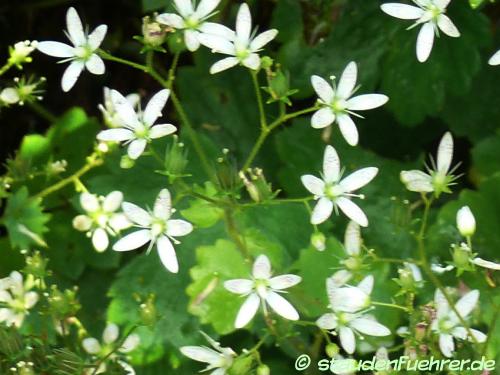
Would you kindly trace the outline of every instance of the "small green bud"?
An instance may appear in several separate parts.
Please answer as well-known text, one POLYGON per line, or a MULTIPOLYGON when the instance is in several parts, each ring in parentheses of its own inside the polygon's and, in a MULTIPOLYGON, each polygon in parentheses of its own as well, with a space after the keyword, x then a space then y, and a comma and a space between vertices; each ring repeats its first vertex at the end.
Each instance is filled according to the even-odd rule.
POLYGON ((339 346, 334 343, 330 343, 326 346, 325 350, 326 354, 331 358, 333 358, 339 354, 339 346))
POLYGON ((144 43, 153 47, 157 47, 161 45, 165 42, 167 31, 167 29, 159 23, 153 18, 147 16, 143 18, 142 29, 143 39, 144 43))
POLYGON ((141 303, 140 308, 140 318, 144 325, 149 326, 154 326, 158 320, 158 316, 156 308, 154 302, 155 297, 154 295, 150 295, 145 302, 141 303))
POLYGON ((270 369, 267 365, 263 364, 261 364, 257 369, 257 375, 270 375, 270 369))
POLYGON ((457 268, 462 269, 469 269, 470 267, 470 260, 471 252, 467 245, 465 244, 458 245, 460 246, 454 245, 453 248, 453 262, 457 268))
POLYGON ((184 143, 180 142, 177 135, 173 135, 172 139, 173 139, 172 143, 167 149, 165 155, 165 170, 170 179, 170 183, 173 183, 175 179, 182 176, 188 163, 187 155, 187 151, 185 148, 184 143))
POLYGON ((311 236, 310 241, 311 245, 316 249, 319 251, 321 251, 325 250, 326 246, 326 239, 325 235, 321 232, 314 232, 311 236))
POLYGON ((355 271, 356 271, 360 270, 362 266, 362 262, 360 258, 358 257, 350 257, 344 261, 344 264, 348 270, 355 271))
POLYGON ((274 62, 272 58, 268 56, 263 56, 261 59, 261 68, 264 69, 270 69, 272 66, 274 62))
POLYGON ((127 155, 123 155, 120 161, 120 167, 123 169, 128 169, 132 168, 135 164, 135 161, 132 159, 127 155))
POLYGON ((39 251, 37 251, 31 256, 26 256, 26 265, 24 269, 24 273, 28 275, 32 274, 35 279, 43 279, 51 273, 47 271, 47 264, 49 260, 43 257, 39 251))

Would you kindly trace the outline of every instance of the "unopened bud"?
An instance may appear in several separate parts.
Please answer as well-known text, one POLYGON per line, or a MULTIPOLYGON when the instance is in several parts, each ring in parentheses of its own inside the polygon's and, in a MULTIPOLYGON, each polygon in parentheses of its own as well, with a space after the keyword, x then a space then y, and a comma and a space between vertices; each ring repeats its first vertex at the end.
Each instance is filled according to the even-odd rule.
POLYGON ((423 340, 426 334, 428 325, 426 322, 419 322, 415 327, 415 339, 420 342, 421 341, 423 340))
POLYGON ((132 159, 127 155, 123 155, 120 161, 120 167, 123 169, 128 169, 132 168, 135 164, 135 161, 132 159))
POLYGON ((453 262, 457 268, 462 269, 466 269, 470 267, 470 260, 471 252, 467 245, 465 244, 458 245, 460 246, 454 245, 453 248, 453 262))
POLYGON ((458 210, 456 218, 457 223, 457 227, 462 236, 467 237, 471 237, 475 233, 476 227, 476 222, 474 216, 472 212, 468 206, 464 206, 458 210))
POLYGON ((325 350, 326 354, 331 358, 333 358, 339 354, 339 346, 334 343, 330 343, 326 346, 325 350))
POLYGON ((325 235, 321 232, 314 232, 311 236, 310 241, 311 245, 317 250, 320 251, 324 251, 326 247, 326 239, 325 235))
POLYGON ((270 369, 267 365, 263 364, 261 364, 257 369, 257 375, 270 375, 270 369))

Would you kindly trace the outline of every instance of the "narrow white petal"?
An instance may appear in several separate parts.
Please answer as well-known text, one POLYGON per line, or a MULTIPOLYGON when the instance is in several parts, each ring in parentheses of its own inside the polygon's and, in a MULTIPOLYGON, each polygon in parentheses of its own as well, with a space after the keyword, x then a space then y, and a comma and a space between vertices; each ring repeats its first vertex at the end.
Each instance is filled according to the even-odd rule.
POLYGON ((315 91, 318 96, 325 104, 329 104, 333 101, 334 95, 334 91, 332 85, 325 80, 321 77, 314 74, 311 78, 311 83, 315 91))
POLYGON ((317 177, 312 175, 303 175, 302 177, 301 175, 301 180, 306 189, 313 194, 317 196, 319 196, 323 195, 324 191, 325 185, 324 181, 317 177))
POLYGON ((105 66, 103 61, 101 57, 100 57, 96 54, 92 54, 89 59, 85 62, 85 66, 88 71, 93 74, 97 75, 101 75, 105 73, 105 66))
POLYGON ((340 270, 335 272, 332 276, 327 279, 327 291, 332 290, 339 287, 344 285, 351 279, 353 275, 349 271, 345 270, 340 270))
MULTIPOLYGON (((487 339, 487 335, 482 332, 475 329, 470 329, 471 332, 475 339, 478 343, 484 343, 487 339)), ((470 338, 467 339, 472 342, 474 341, 470 338)))
POLYGON ((471 312, 474 309, 478 302, 479 298, 479 291, 477 290, 472 290, 460 298, 458 302, 457 302, 455 306, 457 311, 463 317, 461 318, 466 318, 471 312))
POLYGON ((133 132, 131 130, 122 128, 116 128, 114 129, 110 129, 104 130, 98 133, 97 138, 98 140, 103 141, 110 141, 117 142, 126 141, 134 138, 135 136, 133 132))
POLYGON ((447 35, 451 37, 459 37, 460 33, 454 24, 449 17, 444 14, 441 14, 438 19, 438 27, 447 35))
POLYGON ((159 23, 172 27, 176 29, 182 29, 186 26, 185 25, 183 18, 176 14, 172 13, 164 13, 157 16, 156 19, 159 23))
POLYGON ((198 49, 200 45, 199 36, 199 32, 195 30, 190 29, 186 29, 184 32, 184 41, 186 46, 189 51, 193 52, 197 50, 199 50, 198 49))
POLYGON ((442 138, 439 145, 437 155, 437 168, 440 173, 446 174, 450 168, 453 156, 453 139, 451 133, 446 132, 442 138))
POLYGON ((109 245, 109 241, 108 236, 106 232, 103 228, 98 228, 93 232, 92 239, 92 244, 96 251, 101 252, 105 251, 109 245))
POLYGON ((354 352, 356 343, 354 334, 352 330, 353 329, 351 329, 347 327, 340 327, 339 332, 339 336, 341 345, 348 354, 353 354, 354 352))
POLYGON ((439 346, 442 353, 445 357, 451 357, 453 356, 454 346, 453 338, 451 334, 440 333, 439 338, 439 346))
POLYGON ((358 224, 354 221, 350 221, 347 226, 345 233, 344 242, 344 246, 347 253, 352 256, 356 256, 360 254, 361 248, 361 239, 360 228, 358 224))
POLYGON ((210 69, 210 74, 215 74, 223 71, 235 66, 239 63, 239 60, 235 57, 227 57, 213 64, 210 69))
POLYGON ((256 259, 253 265, 252 274, 255 279, 269 279, 271 276, 271 265, 269 259, 266 255, 259 255, 256 259))
POLYGON ((419 62, 425 62, 428 58, 431 52, 433 46, 434 40, 434 27, 432 23, 428 22, 421 27, 418 35, 417 40, 416 48, 417 58, 419 62))
POLYGON ((355 287, 347 286, 346 287, 334 288, 330 288, 328 291, 329 302, 330 300, 332 307, 336 311, 340 311, 344 312, 353 313, 357 312, 362 309, 366 308, 369 301, 369 296, 363 291, 359 288, 355 287))
POLYGON ((116 232, 123 231, 121 230, 126 229, 133 225, 132 224, 125 214, 121 213, 116 213, 111 216, 109 220, 109 224, 112 229, 116 232))
POLYGON ((185 346, 180 348, 181 353, 187 357, 196 361, 210 364, 219 362, 221 359, 221 354, 212 349, 204 347, 196 346, 185 346))
POLYGON ((193 228, 192 224, 184 220, 179 219, 175 219, 173 220, 169 220, 167 223, 167 234, 170 236, 175 237, 184 236, 192 232, 193 228))
POLYGON ((348 144, 355 147, 358 143, 359 137, 357 129, 355 124, 351 118, 348 114, 341 114, 337 116, 337 122, 342 135, 348 144))
POLYGON ((367 110, 379 107, 385 104, 390 99, 386 95, 378 94, 363 94, 365 95, 360 95, 352 98, 347 101, 347 105, 349 110, 367 110))
POLYGON ((90 212, 94 212, 100 209, 100 204, 98 198, 93 194, 87 192, 83 192, 80 196, 80 204, 85 211, 90 212))
POLYGON ((249 40, 250 36, 252 23, 250 10, 247 4, 242 3, 237 14, 236 25, 236 33, 239 40, 243 43, 247 42, 249 40))
POLYGON ((57 42, 53 41, 46 41, 42 42, 38 42, 37 49, 41 52, 50 56, 57 57, 66 58, 74 56, 74 48, 64 43, 57 42))
POLYGON ((198 5, 194 14, 195 14, 196 17, 201 19, 206 17, 211 14, 218 5, 219 4, 221 0, 201 0, 198 5))
POLYGON ((0 288, 0 302, 10 302, 12 301, 12 297, 10 293, 4 290, 1 290, 0 288))
POLYGON ((438 289, 436 289, 434 297, 434 301, 436 309, 436 317, 439 319, 448 315, 450 308, 448 302, 442 292, 438 289))
POLYGON ((364 318, 357 318, 350 322, 349 325, 356 330, 363 334, 374 336, 387 336, 391 334, 390 330, 385 326, 373 320, 364 318))
POLYGON ((132 105, 127 98, 122 95, 122 94, 115 90, 111 90, 110 95, 112 104, 116 111, 118 116, 127 126, 132 127, 136 126, 139 123, 137 115, 132 105))
POLYGON ((217 35, 205 34, 201 34, 198 38, 201 44, 211 49, 215 53, 221 53, 234 56, 236 53, 234 45, 231 41, 223 37, 217 35))
POLYGON ((407 189, 411 191, 418 192, 431 192, 435 190, 432 183, 432 177, 424 172, 417 170, 413 170, 409 171, 401 171, 400 176, 401 181, 405 184, 407 189))
MULTIPOLYGON (((474 341, 470 336, 468 332, 468 330, 463 327, 455 327, 452 331, 451 333, 453 336, 462 340, 468 340, 472 342, 474 341)), ((487 336, 482 332, 474 329, 470 329, 471 332, 477 342, 480 343, 486 341, 487 336)))
POLYGON ((334 313, 328 313, 323 315, 316 321, 316 323, 321 329, 330 330, 334 330, 337 326, 337 319, 334 313))
POLYGON ((153 210, 154 216, 165 220, 169 218, 171 214, 172 204, 171 195, 168 189, 162 189, 159 193, 155 201, 153 210))
POLYGON ((192 0, 174 0, 175 6, 179 12, 183 17, 191 16, 194 12, 193 6, 192 4, 192 0))
POLYGON ((335 120, 335 115, 331 109, 331 108, 327 107, 323 107, 314 113, 311 119, 311 126, 316 129, 319 129, 324 128, 332 124, 335 120))
POLYGON ((500 270, 500 264, 491 261, 485 260, 479 257, 477 257, 472 260, 472 262, 475 264, 481 267, 482 267, 494 270, 500 270))
POLYGON ((327 183, 337 182, 340 176, 340 160, 338 154, 333 146, 327 145, 324 152, 323 161, 323 173, 326 184, 327 183))
POLYGON ((122 238, 114 244, 113 249, 115 251, 127 251, 134 250, 141 247, 152 239, 150 230, 146 229, 143 229, 129 234, 122 238))
POLYGON ((299 319, 299 315, 297 311, 287 300, 277 293, 273 292, 274 291, 269 291, 266 297, 266 301, 275 312, 279 315, 286 319, 295 321, 299 319))
POLYGON ((199 28, 200 31, 205 34, 210 34, 218 36, 226 39, 232 42, 235 38, 235 32, 229 28, 223 25, 217 23, 209 22, 204 22, 199 28))
POLYGON ((374 167, 367 167, 358 170, 350 174, 340 181, 340 185, 345 192, 351 192, 356 190, 364 186, 370 182, 378 173, 378 168, 374 167))
POLYGON ((144 151, 145 148, 148 142, 144 139, 137 139, 132 141, 128 147, 127 152, 129 157, 134 160, 138 158, 144 151))
POLYGON ((119 335, 119 329, 117 325, 113 323, 108 323, 103 333, 103 339, 104 343, 109 344, 110 344, 114 342, 118 339, 119 335))
POLYGON ((449 4, 451 0, 434 0, 434 3, 439 9, 444 10, 446 9, 449 4))
POLYGON ((140 343, 140 337, 136 334, 130 334, 125 340, 119 350, 120 352, 124 353, 128 353, 132 351, 136 348, 137 348, 140 343))
POLYGON ((488 64, 493 66, 495 65, 499 65, 500 63, 500 50, 499 50, 488 60, 488 64))
POLYGON ((66 69, 63 75, 61 82, 61 86, 64 92, 67 92, 73 87, 84 68, 85 64, 81 61, 72 61, 66 69))
POLYGON ((260 66, 260 59, 259 55, 255 53, 251 53, 248 57, 243 60, 242 64, 246 67, 253 70, 258 70, 260 66))
POLYGON ((24 305, 26 309, 31 309, 38 301, 39 300, 39 296, 37 292, 33 291, 28 291, 24 296, 24 305))
POLYGON ((311 220, 310 220, 312 224, 317 225, 322 223, 328 219, 331 215, 333 210, 333 202, 329 199, 325 197, 321 197, 318 201, 314 209, 311 216, 311 220))
POLYGON ((106 196, 103 203, 103 209, 107 212, 113 212, 119 209, 122 203, 123 199, 123 193, 119 191, 113 191, 106 196))
POLYGON ((358 288, 368 295, 370 295, 373 289, 374 283, 374 277, 371 275, 367 275, 369 276, 364 277, 357 287, 358 288))
POLYGON ((420 282, 423 280, 422 275, 422 274, 419 267, 413 263, 405 262, 405 266, 411 271, 413 277, 416 282, 420 282))
POLYGON ((271 29, 260 34, 254 38, 250 44, 250 50, 254 52, 258 51, 276 37, 279 31, 275 29, 271 29))
POLYGON ((152 220, 151 216, 147 211, 136 205, 125 201, 122 205, 122 208, 126 216, 133 222, 141 226, 149 226, 152 220))
POLYGON ((162 263, 167 270, 173 273, 178 273, 179 268, 176 253, 174 248, 170 240, 165 236, 160 236, 157 241, 157 247, 159 256, 162 263))
POLYGON ((237 315, 235 322, 235 328, 239 329, 247 325, 250 321, 255 315, 260 304, 260 300, 257 294, 253 293, 248 296, 248 297, 242 305, 237 315))
POLYGON ((337 96, 343 99, 349 98, 352 92, 355 87, 357 78, 357 66, 355 62, 350 62, 344 70, 338 83, 337 92, 337 96))
POLYGON ((348 218, 354 221, 363 227, 368 227, 368 220, 366 216, 359 206, 358 206, 353 202, 351 200, 344 197, 339 197, 335 202, 343 212, 348 218))
POLYGON ((253 287, 254 283, 252 280, 246 279, 232 279, 234 280, 229 280, 224 282, 224 287, 229 291, 236 294, 246 294, 250 293, 253 287))
POLYGON ((291 274, 284 274, 286 275, 275 276, 277 277, 272 277, 269 281, 269 285, 272 289, 279 290, 286 289, 291 287, 301 282, 302 278, 299 276, 291 274))
POLYGON ((74 7, 70 7, 67 12, 66 16, 66 20, 68 32, 72 42, 76 46, 83 46, 86 42, 85 34, 84 32, 82 23, 78 14, 74 7))
POLYGON ((107 26, 105 25, 101 25, 97 27, 96 27, 88 37, 88 43, 92 50, 95 50, 99 48, 106 35, 107 31, 107 26))
POLYGON ((162 115, 162 111, 168 99, 170 94, 170 90, 166 89, 161 90, 152 97, 148 103, 144 111, 143 118, 144 122, 150 126, 162 115))
POLYGON ((410 20, 418 19, 424 14, 424 10, 418 7, 413 6, 405 4, 395 3, 386 3, 381 5, 381 10, 387 14, 394 17, 401 19, 410 20))
POLYGON ((174 133, 178 130, 177 129, 174 125, 170 124, 157 124, 159 125, 154 125, 150 130, 149 134, 150 138, 155 139, 160 138, 174 133))
POLYGON ((101 346, 97 339, 93 338, 86 338, 82 341, 82 345, 85 351, 90 354, 98 354, 101 350, 101 346))

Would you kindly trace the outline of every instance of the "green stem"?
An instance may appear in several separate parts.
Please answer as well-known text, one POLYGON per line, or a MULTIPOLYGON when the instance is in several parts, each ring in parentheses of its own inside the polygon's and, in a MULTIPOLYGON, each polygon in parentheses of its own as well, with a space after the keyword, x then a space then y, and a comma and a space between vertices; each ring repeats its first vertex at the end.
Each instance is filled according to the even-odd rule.
POLYGON ((250 207, 262 205, 276 205, 290 203, 306 203, 306 205, 309 201, 314 200, 314 197, 310 196, 311 197, 297 198, 291 198, 277 199, 267 200, 269 201, 256 202, 246 203, 240 204, 240 207, 250 207))
POLYGON ((180 55, 180 52, 176 52, 174 55, 172 62, 172 63, 168 72, 168 78, 167 85, 170 89, 171 88, 175 79, 175 75, 180 55))
POLYGON ((250 260, 250 255, 246 246, 246 245, 240 236, 239 232, 237 228, 236 223, 234 219, 233 212, 229 207, 224 210, 224 216, 229 236, 232 238, 241 252, 245 259, 250 260))
POLYGON ((260 120, 260 126, 262 131, 266 129, 267 129, 267 123, 263 101, 258 80, 258 74, 257 72, 253 70, 249 70, 249 71, 251 75, 254 88, 257 101, 258 105, 260 120))
POLYGON ((27 104, 35 113, 45 120, 50 123, 53 123, 57 121, 57 116, 56 116, 46 109, 41 105, 37 102, 33 101, 28 101, 27 104))
POLYGON ((6 72, 13 66, 12 62, 8 61, 7 61, 4 66, 3 65, 0 69, 0 76, 1 76, 6 72))
POLYGON ((116 62, 125 65, 129 66, 142 71, 146 73, 150 73, 150 69, 147 66, 124 59, 116 57, 108 53, 103 50, 98 50, 98 54, 104 59, 110 61, 116 62))
POLYGON ((371 304, 377 306, 381 306, 394 308, 402 310, 406 312, 408 312, 408 308, 406 307, 395 304, 389 303, 380 302, 372 301, 371 304))

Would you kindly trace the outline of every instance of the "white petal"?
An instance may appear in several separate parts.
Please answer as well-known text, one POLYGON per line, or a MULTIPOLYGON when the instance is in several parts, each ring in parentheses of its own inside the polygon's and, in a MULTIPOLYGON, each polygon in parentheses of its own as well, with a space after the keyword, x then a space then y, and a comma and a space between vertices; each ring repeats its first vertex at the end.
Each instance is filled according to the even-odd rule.
POLYGON ((434 40, 434 27, 432 23, 428 22, 421 27, 418 35, 417 40, 416 48, 417 58, 419 62, 425 62, 428 58, 431 52, 433 46, 434 40))
POLYGON ((109 344, 114 342, 118 339, 119 335, 119 329, 117 325, 113 323, 108 323, 103 333, 103 339, 104 343, 109 344))
POLYGON ((170 90, 166 89, 161 90, 152 97, 148 103, 144 111, 143 118, 144 122, 150 126, 162 115, 162 111, 168 99, 170 94, 170 90))
POLYGON ((174 0, 175 6, 179 12, 183 17, 191 16, 194 12, 193 6, 192 4, 192 0, 174 0))
POLYGON ((12 297, 10 293, 4 290, 0 290, 0 302, 10 302, 12 301, 12 297))
POLYGON ((410 171, 401 171, 400 176, 401 181, 405 184, 407 189, 411 191, 418 192, 431 192, 435 190, 432 184, 432 177, 425 173, 421 171, 417 170, 412 170, 410 171))
POLYGON ((193 228, 192 224, 184 220, 179 219, 175 219, 173 220, 169 220, 167 223, 167 234, 170 236, 175 237, 184 236, 192 232, 193 228))
POLYGON ((500 63, 500 50, 499 50, 488 60, 488 64, 493 66, 495 65, 499 65, 500 63))
POLYGON ((327 145, 324 152, 323 161, 323 172, 324 178, 326 183, 330 183, 335 182, 339 179, 340 175, 340 160, 338 154, 335 149, 331 145, 327 145))
POLYGON ((125 214, 121 213, 116 213, 118 214, 113 214, 109 219, 109 224, 112 229, 116 232, 118 232, 124 229, 128 228, 133 225, 132 224, 125 214))
POLYGON ((28 291, 24 296, 24 305, 26 309, 31 309, 38 301, 39 300, 39 296, 37 292, 33 291, 28 291))
POLYGON ((64 92, 67 92, 73 87, 82 71, 83 71, 85 64, 81 61, 72 61, 66 69, 62 77, 61 86, 64 92))
POLYGON ((250 10, 247 4, 243 3, 240 7, 237 14, 236 25, 236 33, 239 41, 243 43, 247 42, 249 39, 251 31, 251 25, 252 23, 250 10))
POLYGON ((269 259, 266 255, 259 255, 256 259, 253 265, 252 274, 255 279, 269 279, 271 276, 271 265, 269 259))
POLYGON ((105 73, 105 66, 103 61, 101 57, 100 57, 96 54, 92 54, 89 59, 85 62, 85 66, 90 73, 97 75, 101 75, 105 73))
POLYGON ((185 25, 183 18, 176 14, 172 13, 164 13, 157 16, 156 19, 158 22, 169 26, 178 29, 182 29, 186 26, 185 25))
POLYGON ((93 338, 86 338, 82 341, 82 345, 85 351, 90 354, 98 354, 101 350, 101 346, 97 339, 93 338))
POLYGON ((244 279, 232 279, 234 280, 229 280, 224 282, 224 288, 233 293, 240 294, 248 294, 252 290, 254 283, 252 280, 244 279))
POLYGON ((356 343, 354 334, 352 330, 350 328, 346 327, 340 327, 339 332, 339 336, 341 345, 348 354, 353 354, 354 352, 356 343))
POLYGON ((368 295, 370 295, 373 289, 374 283, 374 277, 371 275, 369 275, 362 279, 362 281, 358 284, 357 288, 358 288, 368 295))
POLYGON ((85 211, 90 212, 94 212, 100 209, 100 204, 98 199, 95 194, 91 194, 87 192, 83 192, 80 196, 80 204, 85 211))
POLYGON ((98 49, 105 37, 107 32, 107 26, 105 25, 101 25, 97 27, 96 27, 88 37, 88 43, 90 47, 94 50, 98 49))
POLYGON ((438 289, 436 289, 434 297, 434 301, 436 309, 436 315, 438 319, 447 316, 450 310, 450 308, 448 302, 442 292, 438 289))
POLYGON ((109 241, 108 236, 106 232, 103 228, 98 228, 93 232, 92 239, 92 244, 96 251, 101 252, 105 251, 109 245, 109 241))
POLYGON ((356 256, 360 254, 361 248, 361 239, 360 228, 358 224, 354 221, 350 221, 347 226, 345 233, 344 242, 344 246, 347 253, 352 256, 356 256))
POLYGON ((301 282, 302 278, 299 276, 291 274, 284 274, 286 275, 275 276, 277 277, 272 277, 269 281, 269 285, 272 289, 279 290, 286 289, 291 287, 301 282))
POLYGON ((134 204, 127 202, 122 203, 122 208, 126 216, 132 221, 137 224, 141 226, 149 226, 152 220, 151 215, 146 211, 140 207, 134 204))
POLYGON ((415 281, 418 282, 422 281, 423 280, 421 272, 419 267, 413 263, 405 262, 405 266, 409 268, 415 281))
POLYGON ((328 126, 332 124, 335 120, 335 115, 332 110, 328 107, 325 107, 320 109, 314 113, 311 119, 311 126, 316 129, 320 129, 328 126))
POLYGON ((176 253, 174 248, 170 240, 165 236, 159 236, 157 243, 158 252, 161 261, 167 270, 173 273, 178 273, 179 268, 176 253))
POLYGON ((129 234, 122 238, 114 244, 113 249, 115 251, 127 251, 134 250, 141 247, 152 239, 151 234, 149 229, 143 229, 129 234))
POLYGON ((373 320, 364 318, 357 318, 349 323, 351 327, 363 334, 374 336, 387 336, 391 334, 390 330, 385 326, 373 320))
POLYGON ((74 48, 64 43, 57 42, 51 41, 46 41, 42 42, 39 42, 37 46, 38 50, 43 53, 54 57, 58 57, 65 58, 72 57, 75 55, 74 48))
POLYGON ((235 39, 235 32, 227 27, 223 25, 217 23, 209 22, 204 22, 199 28, 199 29, 202 33, 215 35, 226 39, 231 41, 235 39))
POLYGON ((454 344, 452 335, 443 333, 439 335, 439 346, 442 353, 445 357, 452 357, 453 355, 454 348, 454 344))
POLYGON ((117 113, 118 117, 128 126, 133 128, 135 126, 139 123, 137 115, 132 105, 122 94, 115 90, 111 90, 110 94, 113 105, 117 113))
POLYGON ((460 298, 456 305, 455 304, 456 309, 462 317, 462 318, 466 318, 475 307, 477 305, 479 297, 479 291, 477 290, 472 290, 460 298))
POLYGON ((339 126, 341 133, 348 144, 355 147, 358 143, 359 137, 357 129, 355 124, 351 118, 348 114, 341 114, 337 116, 337 122, 339 126))
POLYGON ((479 257, 477 257, 472 260, 472 262, 475 264, 481 267, 488 268, 494 270, 500 270, 500 264, 491 261, 485 260, 479 257))
POLYGON ((353 275, 349 271, 345 270, 340 270, 335 272, 332 276, 328 278, 326 282, 327 284, 327 291, 340 287, 344 285, 351 279, 353 275))
MULTIPOLYGON (((475 339, 478 343, 482 343, 486 341, 487 339, 487 335, 480 331, 474 329, 470 329, 471 332, 475 339)), ((469 340, 469 341, 473 341, 470 337, 469 340)))
POLYGON ((155 216, 164 220, 168 219, 171 215, 172 204, 171 195, 168 189, 162 189, 159 193, 155 201, 153 210, 154 216, 155 216))
POLYGON ((269 291, 266 297, 266 301, 275 312, 279 315, 286 319, 295 321, 299 319, 299 315, 295 308, 284 298, 279 294, 272 291, 269 291))
POLYGON ((343 179, 339 183, 345 192, 351 192, 356 190, 366 185, 376 176, 378 172, 378 168, 374 167, 366 167, 368 168, 363 168, 356 171, 347 176, 343 179))
POLYGON ((76 46, 81 46, 85 44, 86 40, 81 20, 75 8, 70 7, 67 12, 66 16, 66 20, 68 32, 72 42, 76 46))
POLYGON ((251 293, 242 305, 237 315, 235 322, 235 328, 239 329, 247 325, 250 321, 255 315, 260 304, 260 300, 256 293, 251 293))
POLYGON ((447 35, 451 37, 459 37, 460 33, 454 24, 449 17, 444 14, 441 14, 438 19, 438 27, 447 35))
POLYGON ((337 96, 343 99, 349 98, 352 92, 355 87, 357 78, 357 66, 355 62, 350 62, 344 70, 338 83, 337 90, 337 96))
POLYGON ((186 46, 189 51, 193 52, 197 50, 199 50, 198 49, 200 45, 199 36, 199 32, 195 30, 190 29, 186 29, 184 32, 184 41, 186 46))
POLYGON ((329 104, 333 101, 334 95, 334 91, 332 85, 325 80, 321 77, 314 74, 311 78, 311 83, 315 91, 319 97, 325 104, 329 104))
POLYGON ((302 177, 301 175, 301 180, 306 189, 313 194, 317 196, 322 196, 324 193, 325 184, 324 181, 317 177, 312 175, 303 175, 302 177))
POLYGON ((331 306, 335 311, 339 311, 351 313, 354 313, 367 307, 367 305, 369 302, 369 296, 363 291, 360 288, 347 286, 346 287, 336 288, 330 288, 328 291, 328 295, 331 306))
POLYGON ((103 209, 107 212, 113 212, 119 209, 122 203, 123 199, 123 193, 119 191, 113 191, 106 196, 103 203, 103 209))
POLYGON ((201 44, 211 49, 215 53, 221 53, 234 56, 236 53, 234 45, 231 41, 223 37, 217 35, 205 34, 201 34, 198 38, 201 44))
POLYGON ((357 110, 367 110, 379 107, 385 104, 390 99, 386 95, 378 94, 366 94, 364 95, 360 95, 352 98, 347 101, 347 108, 354 111, 357 110))
POLYGON ((150 138, 155 139, 160 138, 174 133, 178 130, 177 129, 174 125, 170 124, 157 124, 159 125, 154 125, 150 130, 149 134, 150 138))
POLYGON ((116 128, 114 129, 110 129, 104 130, 98 133, 97 138, 98 140, 103 141, 112 141, 117 142, 126 141, 134 138, 135 136, 133 132, 131 130, 122 128, 116 128))
POLYGON ((212 65, 210 69, 210 74, 215 74, 221 72, 230 68, 233 67, 239 63, 239 60, 235 57, 227 57, 227 58, 220 60, 212 65))
POLYGON ((258 51, 276 37, 279 31, 275 29, 271 29, 260 34, 254 38, 250 44, 250 50, 254 52, 258 51))
MULTIPOLYGON (((453 336, 462 340, 468 340, 472 342, 474 341, 470 336, 468 332, 468 330, 463 327, 455 327, 452 331, 451 333, 453 336)), ((487 337, 483 332, 474 329, 470 329, 471 332, 477 342, 480 343, 486 341, 487 337)))
POLYGON ((255 53, 251 53, 248 57, 243 60, 242 64, 250 69, 254 70, 258 70, 260 66, 260 59, 259 55, 255 53))
POLYGON ((14 316, 14 312, 11 310, 7 308, 0 308, 0 322, 6 322, 7 325, 9 325, 9 321, 11 321, 12 320, 14 316))
POLYGON ((368 227, 368 220, 366 216, 359 206, 358 206, 353 202, 351 200, 344 197, 339 197, 335 202, 343 212, 348 218, 354 221, 363 227, 368 227))
POLYGON ((322 329, 328 330, 332 330, 336 328, 337 326, 337 319, 334 313, 328 313, 323 315, 316 321, 316 324, 322 329))
POLYGON ((331 216, 333 209, 333 203, 329 198, 323 197, 318 200, 318 202, 313 210, 311 217, 311 223, 315 225, 321 224, 325 221, 331 216))
POLYGON ((125 340, 119 350, 120 352, 124 353, 128 353, 132 351, 136 348, 137 348, 140 343, 140 337, 136 334, 130 334, 125 340))
POLYGON ((214 363, 218 363, 221 359, 221 354, 209 348, 197 346, 185 346, 180 348, 181 353, 187 357, 196 361, 202 362, 210 364, 214 363))
POLYGON ((198 5, 195 12, 195 17, 199 18, 201 19, 206 17, 211 14, 218 5, 219 4, 221 0, 201 0, 198 5))
POLYGON ((434 0, 434 3, 439 9, 444 10, 446 9, 449 4, 451 0, 434 0))
POLYGON ((381 5, 381 10, 387 14, 394 17, 401 19, 409 20, 418 19, 423 15, 424 11, 423 9, 413 6, 405 4, 395 3, 386 3, 381 5))
POLYGON ((441 140, 438 148, 437 157, 437 168, 440 173, 446 174, 450 167, 452 161, 453 155, 453 139, 451 133, 446 132, 441 140))
POLYGON ((127 152, 129 157, 134 160, 138 158, 144 151, 145 148, 148 142, 144 139, 137 139, 132 141, 128 147, 127 152))

